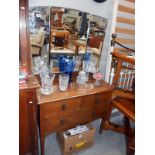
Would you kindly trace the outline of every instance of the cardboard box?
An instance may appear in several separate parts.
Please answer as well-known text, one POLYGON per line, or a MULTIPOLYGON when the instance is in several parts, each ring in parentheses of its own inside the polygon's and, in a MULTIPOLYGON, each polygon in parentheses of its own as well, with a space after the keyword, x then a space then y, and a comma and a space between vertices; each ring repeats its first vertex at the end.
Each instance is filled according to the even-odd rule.
POLYGON ((94 140, 95 128, 90 124, 86 124, 88 125, 84 125, 89 129, 86 131, 81 132, 80 130, 80 134, 66 136, 66 132, 68 132, 68 130, 64 132, 61 132, 57 133, 57 139, 61 149, 63 155, 70 155, 75 152, 79 151, 85 148, 87 148, 91 146, 93 146, 94 142, 94 140))

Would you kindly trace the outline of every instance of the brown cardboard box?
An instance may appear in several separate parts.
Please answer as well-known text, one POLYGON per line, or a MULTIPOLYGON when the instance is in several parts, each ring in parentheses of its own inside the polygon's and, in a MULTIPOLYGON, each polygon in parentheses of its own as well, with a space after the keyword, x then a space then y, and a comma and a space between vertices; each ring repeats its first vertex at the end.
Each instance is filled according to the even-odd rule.
POLYGON ((69 155, 73 153, 74 152, 76 152, 85 148, 92 146, 94 144, 94 140, 95 128, 90 124, 85 125, 87 126, 89 130, 81 133, 81 134, 76 135, 72 136, 70 136, 67 138, 65 138, 64 133, 65 132, 61 132, 57 133, 57 139, 61 149, 63 155, 69 155))

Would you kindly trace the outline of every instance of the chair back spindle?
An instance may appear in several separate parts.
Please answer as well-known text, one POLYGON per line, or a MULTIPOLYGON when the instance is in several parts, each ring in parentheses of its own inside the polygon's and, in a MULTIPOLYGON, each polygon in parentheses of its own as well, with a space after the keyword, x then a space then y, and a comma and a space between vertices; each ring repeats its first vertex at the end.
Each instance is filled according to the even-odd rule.
POLYGON ((109 84, 114 85, 119 89, 121 89, 125 91, 132 91, 132 87, 135 77, 134 60, 134 58, 127 57, 127 55, 116 52, 113 52, 112 55, 113 57, 112 62, 112 66, 110 74, 109 83, 109 84), (130 60, 131 58, 131 62, 130 60))

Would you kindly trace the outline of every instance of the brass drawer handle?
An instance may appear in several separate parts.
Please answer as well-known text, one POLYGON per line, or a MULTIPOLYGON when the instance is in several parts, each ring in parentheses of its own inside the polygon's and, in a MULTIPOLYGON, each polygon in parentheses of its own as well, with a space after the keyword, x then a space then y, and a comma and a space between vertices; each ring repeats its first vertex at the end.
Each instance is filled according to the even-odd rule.
POLYGON ((66 104, 62 104, 61 109, 62 111, 66 110, 66 104))

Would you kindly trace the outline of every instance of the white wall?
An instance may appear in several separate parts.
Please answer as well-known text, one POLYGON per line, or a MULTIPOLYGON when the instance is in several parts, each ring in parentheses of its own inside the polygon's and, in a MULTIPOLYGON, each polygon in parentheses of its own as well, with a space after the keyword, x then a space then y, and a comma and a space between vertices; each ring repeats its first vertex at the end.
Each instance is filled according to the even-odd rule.
MULTIPOLYGON (((95 1, 91 0, 29 0, 29 6, 33 7, 34 6, 51 6, 64 7, 79 10, 83 11, 88 12, 91 14, 97 15, 108 19, 108 23, 106 31, 105 39, 104 40, 104 44, 101 57, 100 60, 100 66, 99 68, 100 70, 104 75, 105 78, 109 72, 108 69, 109 71, 111 61, 110 54, 111 50, 110 43, 111 39, 111 35, 114 29, 115 25, 115 19, 118 2, 118 0, 108 0, 102 3, 96 3, 95 1)), ((107 82, 107 77, 106 80, 107 82)))
POLYGON ((108 83, 109 79, 110 69, 112 58, 110 53, 112 52, 113 48, 111 46, 111 42, 112 36, 111 38, 112 33, 114 33, 115 32, 116 20, 118 6, 119 0, 115 0, 113 4, 113 6, 110 11, 109 13, 109 17, 110 17, 108 21, 107 30, 105 34, 104 43, 103 49, 101 54, 100 63, 99 69, 103 74, 105 81, 107 81, 108 83))
POLYGON ((108 0, 103 3, 96 3, 95 1, 91 0, 29 0, 29 6, 54 6, 70 8, 79 10, 91 13, 92 14, 98 15, 106 18, 109 18, 109 10, 111 7, 111 3, 112 5, 114 0, 108 0))

